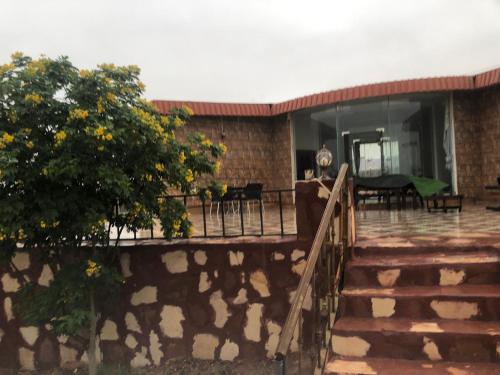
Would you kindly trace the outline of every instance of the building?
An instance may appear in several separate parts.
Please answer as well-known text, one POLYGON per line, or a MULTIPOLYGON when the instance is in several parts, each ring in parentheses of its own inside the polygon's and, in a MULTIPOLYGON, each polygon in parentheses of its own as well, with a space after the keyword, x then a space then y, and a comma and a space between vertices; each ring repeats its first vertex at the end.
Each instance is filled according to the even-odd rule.
POLYGON ((297 180, 303 179, 305 170, 315 168, 314 154, 323 144, 333 152, 335 161, 331 168, 332 175, 342 162, 348 162, 353 173, 360 176, 371 176, 383 174, 406 174, 440 179, 450 184, 454 190, 469 198, 481 198, 485 184, 493 184, 500 175, 500 68, 475 75, 416 79, 364 85, 306 96, 274 104, 218 103, 156 100, 155 105, 166 114, 170 108, 187 104, 196 114, 187 130, 203 132, 213 140, 224 142, 230 149, 224 160, 220 179, 231 185, 240 186, 250 182, 263 182, 265 189, 288 188, 297 180))

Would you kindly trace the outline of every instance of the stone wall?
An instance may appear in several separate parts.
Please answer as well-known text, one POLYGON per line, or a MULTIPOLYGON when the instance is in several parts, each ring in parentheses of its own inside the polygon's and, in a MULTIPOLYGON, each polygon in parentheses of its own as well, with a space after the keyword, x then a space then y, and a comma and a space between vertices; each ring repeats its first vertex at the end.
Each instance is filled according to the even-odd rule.
POLYGON ((480 127, 477 110, 477 95, 473 92, 455 92, 453 98, 455 142, 455 148, 457 171, 457 176, 458 192, 468 198, 476 198, 480 192, 481 174, 481 156, 480 127))
POLYGON ((497 86, 483 91, 479 93, 479 103, 478 107, 479 113, 478 117, 481 128, 481 133, 480 137, 481 149, 482 179, 482 185, 489 185, 496 184, 497 177, 500 177, 500 86, 497 86))
POLYGON ((458 189, 461 194, 468 198, 485 198, 484 185, 496 183, 496 177, 500 176, 500 87, 497 86, 483 90, 471 92, 454 92, 454 101, 455 144, 456 154, 458 189))
POLYGON ((228 152, 222 159, 222 165, 219 179, 231 186, 244 186, 249 182, 264 183, 264 190, 292 188, 291 145, 290 125, 285 115, 271 118, 261 117, 193 117, 187 126, 178 132, 179 138, 183 139, 187 132, 199 131, 203 133, 214 142, 222 142, 228 146, 228 152))
MULTIPOLYGON (((98 358, 106 362, 120 363, 134 367, 162 364, 168 358, 184 356, 206 359, 233 360, 237 358, 259 358, 272 357, 305 263, 307 242, 297 242, 296 237, 284 238, 232 240, 190 241, 168 244, 151 241, 151 244, 122 248, 121 269, 126 281, 120 297, 113 305, 113 312, 102 317, 98 325, 99 343, 98 358)), ((55 337, 48 325, 41 328, 26 326, 13 309, 22 277, 26 277, 46 287, 53 278, 49 268, 41 265, 33 254, 18 253, 13 261, 22 274, 0 269, 1 286, 0 293, 0 368, 44 369, 59 366, 67 366, 87 360, 83 342, 68 337, 55 337)), ((311 302, 310 297, 305 303, 304 323, 308 320, 311 302)), ((310 333, 304 324, 304 337, 310 337, 310 333)), ((297 350, 296 338, 291 348, 297 350)))

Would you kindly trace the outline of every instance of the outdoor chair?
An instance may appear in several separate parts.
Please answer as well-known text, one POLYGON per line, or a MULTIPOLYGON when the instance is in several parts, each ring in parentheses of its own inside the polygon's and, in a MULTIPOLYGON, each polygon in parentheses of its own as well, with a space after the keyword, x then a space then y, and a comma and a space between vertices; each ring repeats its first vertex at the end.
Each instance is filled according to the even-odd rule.
POLYGON ((228 187, 226 193, 222 198, 217 192, 212 192, 212 197, 210 205, 210 217, 212 214, 213 203, 217 203, 217 209, 216 213, 218 217, 221 204, 222 203, 226 204, 227 210, 228 213, 231 209, 234 214, 239 212, 239 207, 238 203, 239 197, 243 189, 239 187, 228 187))
POLYGON ((247 208, 247 212, 250 213, 250 207, 254 205, 257 201, 261 206, 263 211, 265 211, 264 206, 262 199, 263 183, 248 183, 243 190, 242 199, 246 202, 247 208), (252 203, 252 205, 249 204, 252 203))

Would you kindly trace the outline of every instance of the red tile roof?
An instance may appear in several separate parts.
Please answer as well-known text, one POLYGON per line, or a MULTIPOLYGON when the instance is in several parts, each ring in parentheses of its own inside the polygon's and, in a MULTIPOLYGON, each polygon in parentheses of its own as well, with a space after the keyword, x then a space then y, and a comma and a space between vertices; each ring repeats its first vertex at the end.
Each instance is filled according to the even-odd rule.
POLYGON ((180 101, 164 100, 152 100, 162 113, 168 113, 171 108, 187 105, 193 109, 196 116, 229 116, 252 117, 266 117, 317 106, 359 99, 391 95, 425 92, 432 92, 462 90, 472 90, 500 84, 500 67, 477 75, 427 78, 396 81, 363 85, 314 94, 274 104, 215 103, 211 102, 180 101))
POLYGON ((182 107, 182 105, 187 105, 194 111, 195 115, 212 116, 231 116, 256 117, 271 116, 271 104, 252 104, 230 103, 195 102, 191 101, 152 100, 162 113, 168 113, 171 108, 178 107, 182 107))

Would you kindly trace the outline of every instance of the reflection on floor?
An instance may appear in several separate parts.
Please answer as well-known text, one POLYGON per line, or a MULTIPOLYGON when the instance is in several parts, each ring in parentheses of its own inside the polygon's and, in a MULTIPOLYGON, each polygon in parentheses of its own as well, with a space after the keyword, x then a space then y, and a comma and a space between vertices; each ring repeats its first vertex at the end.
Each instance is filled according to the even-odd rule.
POLYGON ((369 210, 357 212, 358 240, 373 240, 379 238, 385 238, 384 242, 399 242, 401 238, 415 240, 411 242, 438 242, 443 241, 449 244, 463 245, 481 242, 490 242, 495 238, 500 238, 500 212, 485 210, 486 204, 465 205, 460 213, 456 210, 452 210, 447 213, 440 211, 430 213, 423 209, 391 210, 369 210))
MULTIPOLYGON (((224 232, 225 236, 253 235, 258 236, 262 234, 261 229, 264 235, 281 235, 280 213, 279 206, 267 202, 262 213, 262 229, 261 225, 260 212, 257 205, 251 206, 249 211, 245 206, 242 215, 237 211, 230 208, 225 210, 224 219, 224 232), (241 223, 243 218, 243 232, 241 223)), ((211 214, 208 205, 205 212, 206 224, 206 233, 207 237, 223 236, 222 223, 222 213, 217 214, 215 206, 211 214)), ((283 225, 283 234, 289 235, 296 234, 295 207, 290 205, 283 207, 282 213, 283 225)), ((189 207, 190 219, 193 225, 193 237, 203 237, 205 233, 203 221, 203 213, 201 207, 189 207)), ((153 233, 154 238, 162 238, 163 236, 160 225, 157 223, 154 228, 153 233)), ((137 238, 141 239, 146 238, 151 238, 151 231, 141 231, 137 233, 137 238)), ((123 233, 121 239, 133 239, 133 233, 123 233)))
MULTIPOLYGON (((439 211, 430 213, 423 209, 389 210, 384 209, 372 210, 361 210, 356 213, 357 225, 357 236, 359 241, 373 240, 379 238, 394 242, 398 238, 411 238, 418 242, 423 241, 427 242, 444 240, 449 244, 467 244, 472 240, 500 238, 500 212, 485 210, 486 204, 479 205, 465 205, 462 212, 452 210, 447 213, 439 211)), ((263 214, 263 225, 264 235, 281 235, 280 214, 278 205, 266 204, 263 214)), ((260 212, 256 206, 249 211, 245 209, 243 215, 243 234, 261 236, 261 229, 260 212)), ((225 236, 238 236, 242 234, 240 213, 227 210, 224 216, 225 236)), ((206 211, 206 233, 208 237, 222 236, 222 217, 221 212, 217 215, 214 209, 211 215, 207 206, 206 211)), ((283 234, 296 234, 295 206, 288 205, 283 207, 283 234)), ((201 208, 192 206, 189 210, 194 230, 193 237, 204 237, 203 215, 201 208)), ((156 225, 153 232, 155 238, 163 238, 160 226, 156 225)), ((151 238, 151 231, 142 231, 137 234, 137 238, 151 238)), ((125 233, 121 238, 126 239, 133 239, 133 233, 125 233)))

